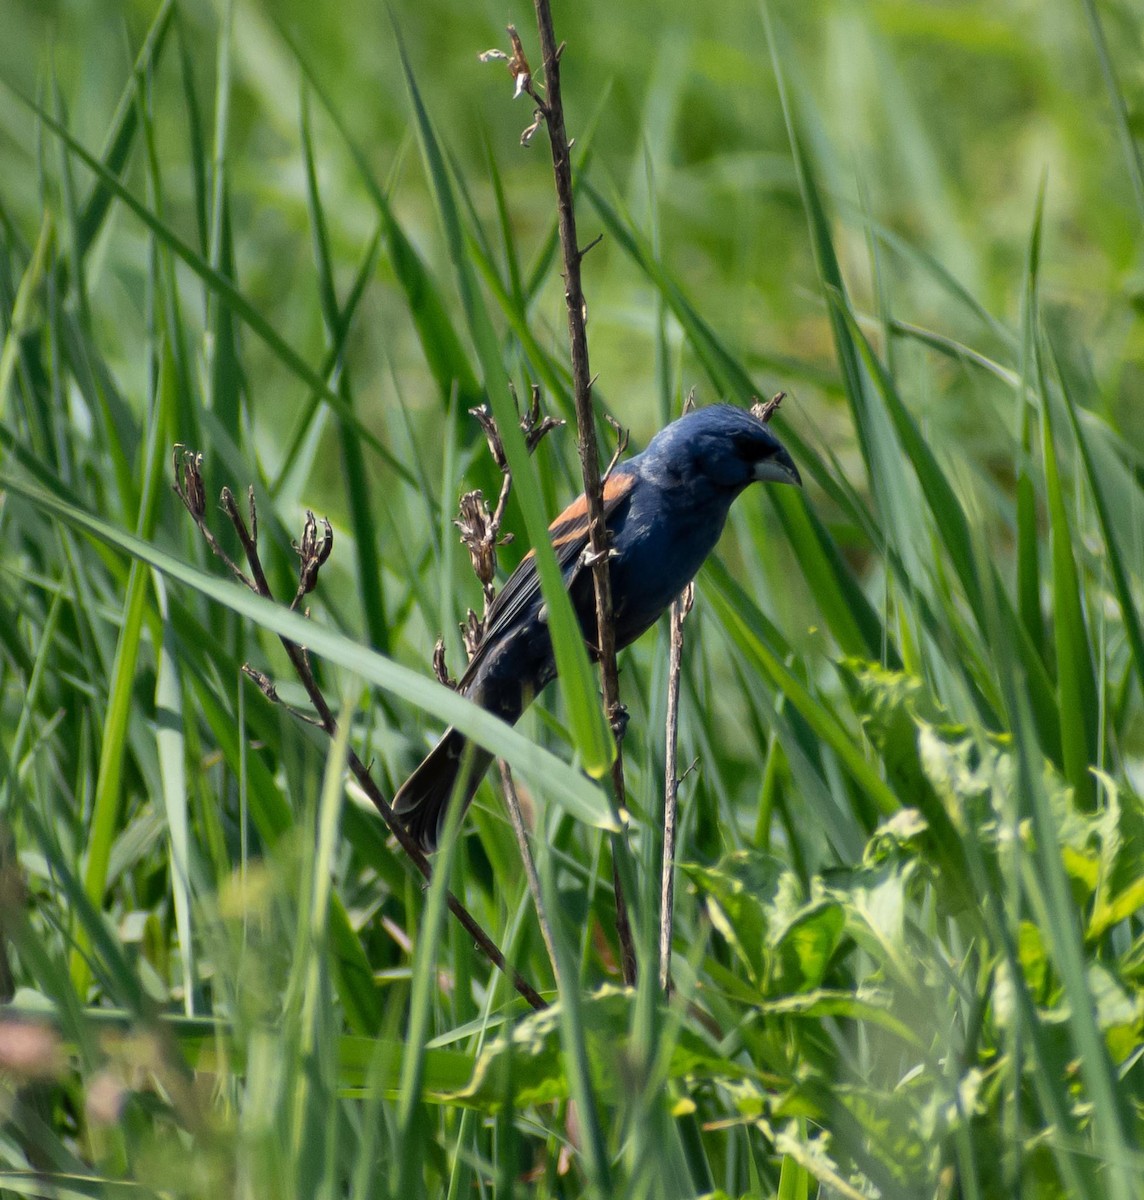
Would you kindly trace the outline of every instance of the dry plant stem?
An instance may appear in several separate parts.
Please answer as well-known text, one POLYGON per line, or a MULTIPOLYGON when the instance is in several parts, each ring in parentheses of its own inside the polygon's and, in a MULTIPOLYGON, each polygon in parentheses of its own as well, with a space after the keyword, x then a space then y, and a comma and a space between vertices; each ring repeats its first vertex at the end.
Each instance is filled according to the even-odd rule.
MULTIPOLYGON (((543 114, 547 126, 553 162, 568 315, 573 391, 577 417, 579 450, 589 522, 589 544, 595 588, 597 637, 605 710, 610 720, 616 720, 620 707, 609 564, 609 543, 604 516, 598 451, 591 397, 591 384, 581 272, 582 253, 577 240, 570 155, 562 105, 559 68, 560 53, 553 26, 549 0, 534 0, 543 60, 546 95, 543 101, 528 84, 530 94, 543 114)), ((617 926, 625 983, 634 984, 636 965, 634 946, 616 859, 622 834, 613 837, 613 872, 617 910, 617 926)), ((622 752, 618 745, 612 776, 617 807, 622 811, 626 802, 622 752)))
POLYGON ((543 900, 539 877, 529 843, 518 796, 510 768, 504 760, 497 760, 511 824, 517 840, 545 946, 549 957, 557 987, 560 987, 560 973, 551 927, 543 900))
MULTIPOLYGON (((508 540, 499 537, 505 509, 512 485, 512 476, 495 419, 486 407, 470 410, 485 432, 494 461, 503 474, 500 493, 495 512, 489 514, 480 492, 468 493, 461 498, 459 517, 453 522, 461 531, 461 541, 469 551, 471 563, 483 590, 484 610, 480 620, 470 608, 462 636, 471 662, 488 625, 489 611, 495 595, 494 583, 498 545, 508 540)), ((551 929, 541 893, 539 879, 510 768, 504 760, 497 759, 506 804, 555 979, 559 984, 560 975, 551 929)), ((539 419, 539 390, 534 388, 532 406, 521 423, 531 452, 535 445, 557 422, 539 419)), ((445 665, 443 643, 439 640, 434 652, 434 669, 440 681, 455 688, 445 665)))
MULTIPOLYGON (((248 577, 222 554, 217 542, 206 530, 201 511, 197 512, 192 495, 180 485, 181 475, 176 471, 176 490, 199 527, 212 550, 226 561, 242 582, 266 599, 274 599, 262 566, 257 546, 253 488, 248 495, 252 521, 248 527, 229 488, 222 489, 221 504, 240 541, 253 578, 248 577)), ((398 819, 373 779, 367 767, 350 747, 347 764, 363 790, 369 797, 413 864, 427 881, 431 878, 431 867, 426 857, 398 819)), ((447 905, 487 959, 511 979, 514 987, 533 1009, 541 1010, 548 1007, 537 991, 518 973, 510 970, 500 949, 452 892, 447 892, 447 905)), ((318 715, 321 727, 332 739, 337 733, 336 719, 315 679, 304 648, 285 638, 279 638, 318 715)))
MULTIPOLYGON (((482 584, 484 599, 484 612, 478 623, 471 608, 464 637, 471 662, 488 622, 490 606, 494 598, 493 580, 496 568, 496 549, 505 509, 512 485, 512 476, 494 418, 488 409, 470 410, 485 430, 494 460, 502 472, 502 484, 496 509, 488 520, 465 520, 466 506, 473 494, 462 497, 460 518, 453 523, 462 529, 462 542, 468 547, 474 570, 482 584)), ((503 759, 497 759, 506 804, 555 980, 559 985, 560 973, 550 925, 542 896, 539 878, 524 822, 518 796, 509 766, 503 759)), ((534 387, 532 405, 528 415, 522 421, 530 453, 547 431, 559 424, 551 419, 539 420, 539 389, 534 387)), ((448 682, 448 673, 443 660, 443 643, 439 642, 433 658, 435 670, 442 682, 448 682)))
POLYGON ((669 665, 666 726, 664 831, 663 835, 659 948, 659 980, 661 988, 668 994, 671 989, 671 955, 673 924, 674 878, 677 803, 679 780, 677 764, 678 717, 683 641, 683 623, 693 603, 694 585, 690 584, 671 606, 669 665))

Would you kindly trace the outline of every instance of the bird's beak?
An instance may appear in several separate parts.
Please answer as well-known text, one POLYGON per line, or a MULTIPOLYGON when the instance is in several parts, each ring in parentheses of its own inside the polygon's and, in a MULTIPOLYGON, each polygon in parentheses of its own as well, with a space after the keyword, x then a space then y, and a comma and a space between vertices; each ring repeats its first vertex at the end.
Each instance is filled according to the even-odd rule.
POLYGON ((757 463, 754 468, 754 477, 755 481, 785 483, 802 487, 801 476, 785 448, 779 447, 770 457, 757 463))

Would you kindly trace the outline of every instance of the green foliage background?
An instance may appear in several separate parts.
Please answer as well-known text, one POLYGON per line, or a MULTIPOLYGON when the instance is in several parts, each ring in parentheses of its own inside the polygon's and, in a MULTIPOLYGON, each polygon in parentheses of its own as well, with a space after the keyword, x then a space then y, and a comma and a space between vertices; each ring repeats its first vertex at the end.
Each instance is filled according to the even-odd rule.
MULTIPOLYGON (((511 736, 426 681, 437 634, 460 672, 458 622, 480 594, 450 522, 460 491, 499 484, 468 408, 506 378, 571 416, 548 146, 518 144, 532 114, 501 67, 477 62, 512 19, 538 64, 528 6, 417 4, 6 2, 0 16, 0 1052, 0 1191, 20 1195, 462 1196, 1135 1197, 1144 1171, 1144 476, 1140 12, 1130 3, 1065 2, 557 5, 583 242, 604 235, 585 262, 596 401, 643 445, 695 388, 699 403, 789 391, 778 425, 809 485, 741 499, 688 618, 680 741, 684 783, 672 1001, 655 987, 667 636, 659 629, 623 657, 640 986, 619 988, 605 795, 574 769, 584 703, 553 690, 511 736), (345 755, 243 679, 248 661, 302 705, 276 637, 301 627, 226 580, 168 487, 173 443, 202 450, 209 494, 255 484, 263 553, 277 596, 292 597, 304 510, 328 514, 336 530, 306 639, 349 738, 389 793, 457 713, 519 768, 564 971, 557 989, 495 786, 485 783, 447 866, 427 891, 344 779, 345 755), (532 1016, 443 911, 445 878, 553 1005, 532 1016)), ((548 516, 579 491, 573 433, 550 435, 533 462, 548 516)), ((505 571, 528 546, 514 502, 505 571)))

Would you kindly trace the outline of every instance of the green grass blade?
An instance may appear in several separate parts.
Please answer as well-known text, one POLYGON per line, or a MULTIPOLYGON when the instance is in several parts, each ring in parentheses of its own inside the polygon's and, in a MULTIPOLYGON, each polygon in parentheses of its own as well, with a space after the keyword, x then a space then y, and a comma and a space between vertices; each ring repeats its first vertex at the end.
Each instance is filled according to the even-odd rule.
MULTIPOLYGON (((396 1120, 399 1154, 395 1172, 395 1196, 406 1196, 420 1190, 415 1181, 419 1182, 425 1140, 418 1128, 424 1078, 424 1056, 431 1029, 433 1000, 437 988, 438 954, 443 938, 447 894, 453 858, 456 853, 463 806, 453 803, 448 806, 445 825, 413 958, 413 975, 396 1120)), ((466 764, 462 761, 461 776, 467 773, 466 764)))
POLYGON ((110 545, 204 595, 273 634, 293 640, 364 681, 389 692, 457 728, 498 757, 505 758, 529 780, 534 788, 562 804, 574 817, 610 831, 616 827, 603 794, 580 773, 476 705, 442 685, 289 610, 187 564, 152 545, 6 472, 0 472, 0 483, 41 510, 110 545))
POLYGON ((486 154, 495 203, 509 285, 509 294, 514 309, 522 312, 527 308, 516 238, 501 173, 491 146, 486 139, 486 154))
MULTIPOLYGON (((105 150, 101 158, 112 177, 118 177, 126 165, 135 137, 138 115, 137 99, 141 82, 152 73, 158 62, 175 10, 174 0, 163 0, 140 49, 131 77, 119 101, 111 122, 105 150)), ((101 229, 114 199, 114 193, 103 180, 97 180, 83 206, 78 225, 77 250, 81 257, 85 255, 101 229)))
POLYGON ((187 36, 182 26, 177 24, 176 33, 184 109, 187 123, 188 153, 192 177, 192 205, 200 252, 207 253, 209 234, 208 201, 208 164, 202 111, 194 81, 194 66, 187 36))
POLYGON ((1081 0, 1112 110, 1115 127, 1131 182, 1140 218, 1144 221, 1144 164, 1137 143, 1138 130, 1134 130, 1129 113, 1129 107, 1117 80, 1095 0, 1081 0))
MULTIPOLYGON (((767 643, 741 594, 735 601, 723 589, 711 592, 715 608, 725 629, 744 657, 761 671, 800 713, 816 735, 833 750, 857 784, 863 789, 878 812, 886 816, 894 814, 901 806, 901 802, 864 757, 852 733, 841 724, 836 714, 825 704, 816 699, 809 689, 782 661, 767 643)), ((710 577, 710 571, 704 571, 705 577, 710 577)))
MULTIPOLYGON (((136 560, 131 566, 105 712, 94 800, 88 834, 88 856, 84 874, 84 888, 89 901, 98 910, 102 905, 114 838, 118 829, 122 771, 133 705, 133 691, 148 601, 149 575, 144 563, 136 560)), ((160 485, 166 454, 162 442, 165 383, 160 383, 151 423, 144 466, 143 493, 140 504, 138 529, 141 539, 151 536, 158 518, 158 497, 163 494, 160 485)), ((88 977, 84 956, 87 946, 81 931, 71 966, 77 992, 83 997, 88 977)))
POLYGON ((1016 398, 1020 436, 1016 477, 1017 531, 1017 591, 1018 613, 1032 645, 1043 660, 1046 656, 1047 638, 1041 603, 1041 571, 1040 534, 1037 523, 1036 489, 1033 470, 1033 420, 1034 366, 1036 358, 1038 282, 1045 188, 1045 180, 1043 176, 1037 198, 1033 228, 1027 252, 1025 285, 1022 301, 1022 315, 1020 377, 1016 385, 1016 398))
POLYGON ((439 286, 394 214, 388 199, 373 174, 369 157, 354 138, 332 97, 297 40, 277 17, 272 15, 278 32, 290 48, 308 84, 318 97, 350 153, 362 181, 380 217, 385 233, 390 260, 407 302, 425 358, 436 381, 442 405, 447 404, 455 386, 461 404, 466 407, 481 403, 485 397, 451 319, 439 286))
POLYGON ((388 467, 409 484, 414 482, 408 470, 352 412, 326 379, 320 377, 274 328, 258 309, 233 284, 144 205, 96 158, 73 138, 65 128, 38 105, 9 84, 9 89, 18 100, 38 116, 78 159, 103 181, 104 185, 173 253, 207 284, 211 291, 261 339, 289 371, 310 389, 319 393, 330 406, 385 463, 388 467))
MULTIPOLYGON (((1103 478, 1095 459, 1089 436, 1085 433, 1078 409, 1059 367, 1056 373, 1061 382, 1064 405, 1092 496, 1103 538, 1106 560, 1111 570, 1113 583, 1138 684, 1144 691, 1144 636, 1139 607, 1133 594, 1128 567, 1125 562, 1114 530, 1110 505, 1103 478)), ((1055 349, 1050 339, 1048 349, 1055 365, 1057 357, 1055 349)))
MULTIPOLYGON (((389 652, 389 631, 382 585, 382 566, 377 552, 369 480, 363 453, 353 430, 341 422, 339 428, 346 485, 346 495, 357 565, 356 573, 362 611, 372 644, 384 655, 389 652)), ((339 310, 326 220, 318 186, 308 100, 303 96, 301 112, 301 139, 304 157, 307 201, 322 310, 329 341, 340 344, 349 323, 339 310)), ((348 368, 343 361, 338 377, 339 392, 350 409, 354 408, 348 368)))
POLYGON ((3 348, 0 352, 0 420, 4 420, 7 414, 9 394, 13 378, 19 367, 22 354, 21 340, 33 330, 38 322, 40 298, 54 257, 56 236, 55 223, 50 213, 45 212, 35 248, 22 274, 10 315, 6 314, 7 328, 3 348))
MULTIPOLYGON (((561 986, 559 998, 559 1024, 563 1071, 566 1077, 569 1097, 575 1101, 580 1135, 580 1150, 589 1184, 589 1195, 602 1200, 613 1195, 609 1157, 595 1090, 592 1085, 578 971, 569 954, 563 931, 558 925, 554 930, 554 947, 561 986)), ((548 912, 560 912, 561 904, 555 881, 555 856, 547 853, 540 862, 542 890, 548 912)))
POLYGON ((864 367, 876 395, 890 419, 895 433, 918 480, 933 517, 933 523, 947 549, 972 611, 979 611, 981 603, 980 585, 977 577, 968 522, 960 500, 913 417, 902 401, 892 378, 861 331, 851 309, 841 296, 835 294, 830 298, 839 320, 846 330, 848 344, 864 367))
POLYGON ((1098 733, 1100 706, 1087 625, 1085 620, 1081 581, 1073 551, 1074 539, 1068 518, 1057 459, 1050 398, 1042 366, 1037 369, 1041 406, 1042 449, 1051 539, 1052 588, 1057 669, 1058 702, 1061 715, 1061 746, 1065 773, 1083 807, 1091 807, 1095 799, 1095 784, 1089 768, 1099 763, 1098 733))
POLYGON ((317 840, 306 864, 308 904, 299 906, 298 962, 304 965, 300 1016, 300 1069, 297 1085, 291 1097, 293 1156, 298 1164, 298 1195, 333 1195, 330 1176, 337 1140, 337 1110, 333 1102, 337 1084, 338 1039, 331 1000, 328 936, 331 922, 332 878, 335 873, 344 797, 344 778, 353 719, 352 706, 342 706, 338 732, 330 744, 314 823, 317 840))
MULTIPOLYGON (((155 691, 155 732, 162 789, 162 799, 170 848, 169 875, 179 941, 185 1014, 195 1016, 195 943, 192 924, 191 877, 190 853, 192 838, 189 822, 183 699, 184 693, 180 680, 178 663, 172 638, 161 635, 155 691)), ((166 594, 161 582, 156 580, 160 619, 166 624, 166 594)))

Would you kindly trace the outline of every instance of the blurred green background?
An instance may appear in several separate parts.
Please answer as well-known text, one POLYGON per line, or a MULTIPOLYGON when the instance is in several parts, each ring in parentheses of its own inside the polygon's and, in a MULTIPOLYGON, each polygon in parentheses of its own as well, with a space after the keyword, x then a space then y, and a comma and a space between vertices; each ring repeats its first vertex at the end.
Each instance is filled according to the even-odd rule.
MULTIPOLYGON (((1137 444, 1142 437, 1139 215, 1081 4, 1027 3, 828 3, 776 5, 790 86, 805 109, 835 211, 838 251, 858 306, 874 315, 867 223, 882 225, 943 264, 990 312, 1005 321, 1017 317, 1024 255, 1039 181, 1047 177, 1043 287, 1046 303, 1066 306, 1069 336, 1086 348, 1109 414, 1137 444)), ((560 35, 570 44, 564 76, 573 135, 591 142, 591 180, 648 231, 699 311, 755 371, 760 389, 787 387, 797 418, 842 452, 847 444, 830 345, 759 12, 755 5, 667 3, 618 6, 587 2, 559 12, 560 35)), ((244 290, 282 333, 312 357, 321 345, 298 137, 299 71, 279 29, 290 31, 392 199, 406 231, 443 279, 449 274, 411 131, 407 98, 386 6, 344 1, 335 5, 241 3, 235 6, 227 149, 239 274, 244 290)), ((393 10, 437 128, 457 161, 479 215, 495 224, 487 160, 496 159, 521 256, 528 263, 551 226, 550 170, 543 144, 521 151, 516 138, 530 118, 526 99, 510 103, 502 65, 480 65, 477 51, 505 44, 504 22, 531 27, 529 5, 395 4, 393 10)), ((0 56, 4 76, 33 94, 55 69, 74 130, 83 143, 98 148, 152 4, 6 2, 0 56)), ((652 289, 607 237, 586 264, 594 369, 611 407, 641 443, 659 424, 652 289)), ((364 415, 379 426, 398 386, 414 414, 438 411, 405 310, 383 260, 351 342, 364 415)), ((922 362, 910 373, 911 400, 942 437, 984 455, 1012 413, 955 364, 922 362)), ((314 129, 335 261, 347 277, 364 249, 376 218, 341 141, 321 115, 314 129)), ((168 219, 186 234, 193 228, 181 84, 172 54, 154 79, 158 155, 163 166, 168 219)), ((881 252, 895 317, 969 342, 982 331, 900 255, 881 252)), ((28 236, 37 224, 36 131, 27 112, 7 101, 0 116, 0 152, 6 203, 28 236)), ((1131 121, 1144 94, 1139 13, 1132 3, 1100 6, 1131 121)), ((218 6, 190 3, 179 6, 184 45, 203 95, 210 96, 216 69, 218 6)), ((138 308, 138 228, 120 219, 106 249, 101 288, 122 290, 121 308, 138 308)), ((269 439, 296 398, 252 346, 253 412, 269 439)), ((555 349, 563 344, 563 315, 552 283, 535 307, 538 333, 555 349)), ((122 370, 140 365, 125 323, 105 332, 122 370)), ((703 381, 686 354, 677 370, 685 388, 703 381)), ((586 204, 580 217, 585 240, 601 228, 586 204)))

